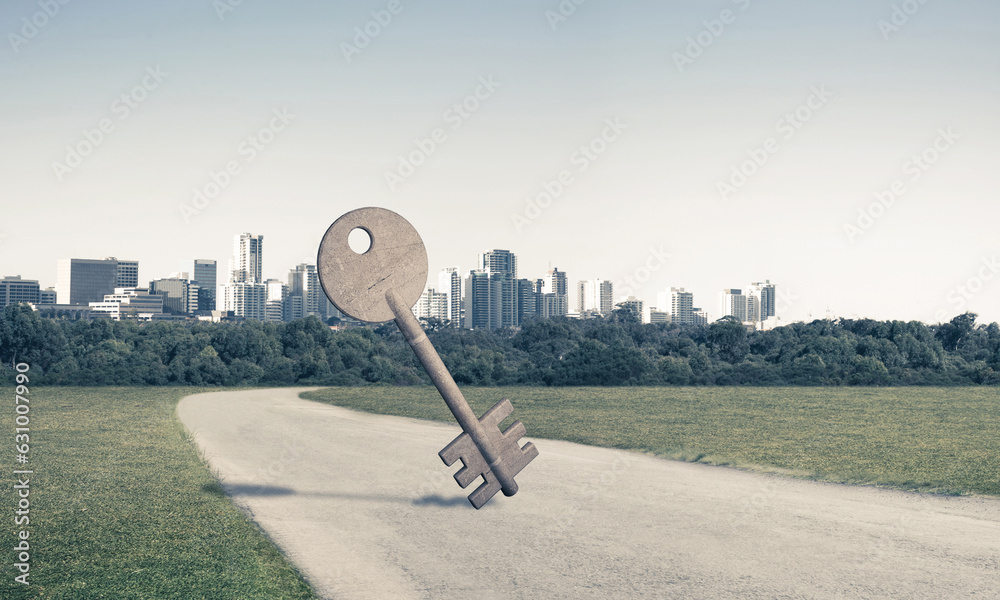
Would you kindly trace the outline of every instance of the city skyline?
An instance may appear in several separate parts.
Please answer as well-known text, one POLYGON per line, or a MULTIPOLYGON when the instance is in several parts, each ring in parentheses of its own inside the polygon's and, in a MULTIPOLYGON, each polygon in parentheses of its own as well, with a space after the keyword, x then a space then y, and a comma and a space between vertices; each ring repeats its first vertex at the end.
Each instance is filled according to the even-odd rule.
MULTIPOLYGON (((55 284, 52 264, 68 256, 147 257, 144 278, 177 270, 165 254, 227 258, 228 244, 218 232, 255 231, 267 234, 275 266, 312 263, 325 228, 348 210, 374 204, 396 211, 413 223, 426 242, 432 273, 457 263, 466 272, 485 243, 522 255, 519 272, 540 276, 556 265, 575 280, 643 278, 634 293, 651 300, 657 291, 682 284, 711 311, 718 289, 770 278, 783 284, 789 320, 837 316, 938 322, 970 310, 986 321, 1000 321, 1000 270, 994 226, 1000 214, 996 201, 1000 81, 1000 5, 974 0, 905 4, 894 0, 824 4, 743 0, 561 4, 513 1, 500 6, 403 4, 386 22, 386 2, 344 5, 297 1, 280 4, 227 3, 231 11, 203 2, 66 4, 31 26, 40 4, 19 0, 0 7, 6 46, 0 49, 0 75, 7 84, 0 108, 0 178, 4 200, 0 222, 0 274, 38 278, 44 287, 55 284)), ((265 266, 265 279, 284 275, 265 266)))
MULTIPOLYGON (((783 313, 796 298, 776 287, 769 281, 748 283, 739 288, 717 288, 709 294, 698 295, 682 286, 670 285, 662 289, 649 289, 649 295, 638 295, 625 283, 625 293, 618 291, 623 282, 613 282, 599 278, 584 279, 571 276, 556 266, 540 277, 514 278, 511 293, 517 294, 516 285, 518 281, 537 281, 542 287, 539 291, 551 291, 553 272, 561 277, 562 293, 566 298, 565 312, 577 315, 583 312, 579 300, 583 293, 580 287, 596 281, 612 285, 612 307, 635 298, 645 306, 647 317, 650 310, 677 315, 677 292, 683 292, 685 305, 708 316, 710 322, 727 315, 736 316, 747 323, 763 321, 760 310, 754 308, 754 296, 759 307, 761 300, 761 286, 770 286, 770 292, 764 295, 765 316, 779 316, 779 325, 825 318, 869 318, 827 314, 812 316, 806 319, 790 318, 783 313), (742 309, 732 308, 731 294, 741 294, 742 309), (723 308, 723 297, 729 304, 730 308, 723 308), (700 298, 695 303, 691 297, 700 298), (745 288, 752 292, 741 292, 745 288), (779 315, 776 306, 781 307, 779 315)), ((310 300, 316 307, 300 306, 301 314, 329 312, 321 304, 332 306, 319 287, 315 274, 315 263, 303 262, 283 270, 284 277, 270 277, 261 256, 264 234, 236 233, 230 243, 229 270, 218 271, 210 297, 218 297, 214 310, 232 310, 235 306, 227 306, 225 296, 215 296, 215 288, 225 290, 234 277, 238 280, 246 280, 260 285, 261 305, 256 314, 265 315, 271 295, 266 286, 277 281, 289 292, 286 280, 307 267, 312 267, 314 283, 304 287, 318 289, 323 298, 310 300), (234 268, 234 262, 239 262, 242 254, 244 267, 234 268), (253 237, 253 250, 247 247, 247 237, 253 237), (252 264, 250 271, 254 274, 248 277, 244 266, 252 264)), ((490 273, 490 265, 504 269, 513 268, 515 276, 519 258, 517 252, 493 248, 479 253, 475 268, 463 269, 459 266, 444 267, 438 270, 429 269, 425 292, 432 290, 440 292, 440 285, 457 285, 445 280, 446 275, 455 272, 463 295, 459 302, 464 313, 465 290, 470 272, 490 273)), ((191 273, 174 271, 150 277, 140 275, 144 260, 121 260, 111 275, 116 281, 116 287, 147 287, 161 280, 182 277, 205 287, 195 276, 199 269, 208 269, 207 265, 198 263, 212 263, 210 272, 216 272, 216 265, 224 263, 218 259, 195 258, 172 260, 174 264, 191 265, 191 273)), ((43 279, 19 273, 0 275, 38 282, 41 291, 51 288, 58 294, 58 285, 46 286, 43 279)), ((73 257, 58 260, 57 272, 70 262, 101 263, 116 258, 92 259, 73 257)), ((413 307, 416 311, 419 303, 422 307, 431 300, 423 295, 413 307)), ((314 290, 305 292, 307 296, 316 294, 314 290)), ((300 289, 291 293, 303 295, 300 289)), ((689 323, 688 316, 680 322, 689 323)), ((980 315, 980 322, 988 322, 980 315)), ((461 327, 467 327, 463 319, 461 327)))
MULTIPOLYGON (((187 270, 147 279, 139 276, 140 260, 68 258, 58 260, 59 281, 55 287, 44 286, 40 280, 18 275, 4 276, 20 288, 26 283, 37 282, 40 295, 44 291, 57 298, 61 288, 63 301, 50 304, 85 306, 89 302, 102 302, 117 288, 137 288, 164 294, 163 307, 175 313, 218 310, 257 320, 292 320, 310 314, 329 315, 334 308, 319 285, 316 265, 301 262, 287 270, 287 284, 279 278, 264 278, 264 234, 234 233, 225 279, 220 284, 217 259, 195 258, 178 261, 187 270), (71 294, 80 295, 80 283, 71 283, 83 277, 83 296, 70 303, 71 294), (223 290, 223 296, 216 296, 217 287, 223 290)), ((693 314, 699 311, 709 317, 713 314, 693 306, 693 293, 676 287, 656 292, 656 305, 646 298, 633 296, 631 288, 616 296, 613 282, 601 279, 571 280, 566 272, 554 266, 542 278, 517 278, 517 254, 507 249, 493 249, 479 253, 477 267, 463 274, 459 266, 445 267, 436 273, 429 271, 424 292, 412 309, 417 316, 441 316, 464 328, 517 326, 525 315, 587 317, 597 314, 608 315, 621 304, 637 299, 647 308, 637 316, 649 323, 649 310, 668 315, 682 315, 674 323, 694 324, 693 314), (469 281, 480 275, 487 278, 495 306, 476 309, 478 288, 469 281), (522 307, 523 284, 538 297, 522 307), (497 313, 475 320, 472 316, 477 310, 497 313), (456 322, 452 314, 460 309, 464 318, 456 322), (477 290, 467 297, 466 289, 477 290), (493 275, 502 276, 493 282, 493 275)), ((769 316, 776 316, 774 285, 768 282, 750 284, 752 292, 744 298, 742 311, 720 308, 717 317, 733 315, 747 322, 762 322, 769 316), (761 304, 761 287, 766 285, 763 313, 754 307, 761 304)))

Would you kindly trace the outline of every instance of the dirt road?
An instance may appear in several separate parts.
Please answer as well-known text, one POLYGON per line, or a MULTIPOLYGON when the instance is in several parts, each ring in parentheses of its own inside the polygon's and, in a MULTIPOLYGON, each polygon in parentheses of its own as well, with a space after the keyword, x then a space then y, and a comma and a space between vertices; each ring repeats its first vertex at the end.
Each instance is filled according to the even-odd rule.
POLYGON ((989 498, 950 498, 793 480, 556 441, 534 439, 541 453, 517 478, 520 490, 513 498, 498 495, 479 512, 472 508, 454 481, 436 453, 458 434, 457 426, 361 413, 298 399, 299 388, 199 394, 182 399, 177 413, 236 503, 248 510, 323 596, 331 598, 734 598, 1000 598, 1000 500, 989 498))

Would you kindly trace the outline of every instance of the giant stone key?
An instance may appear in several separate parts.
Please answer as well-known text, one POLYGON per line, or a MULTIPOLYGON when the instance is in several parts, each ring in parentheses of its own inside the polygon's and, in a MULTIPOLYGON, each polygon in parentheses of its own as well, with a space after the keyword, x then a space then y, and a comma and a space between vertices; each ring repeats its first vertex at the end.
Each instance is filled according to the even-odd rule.
POLYGON ((477 510, 501 490, 509 497, 519 490, 513 478, 539 453, 531 441, 520 447, 519 440, 526 434, 523 424, 517 420, 501 433, 499 425, 514 410, 508 399, 504 399, 477 418, 411 311, 423 291, 428 272, 428 262, 425 248, 419 235, 409 222, 394 212, 382 208, 368 207, 347 212, 329 227, 320 245, 317 262, 320 282, 327 296, 340 311, 355 319, 372 323, 394 320, 464 431, 438 454, 448 467, 460 459, 464 466, 453 476, 463 489, 482 475, 483 482, 468 498, 477 510), (355 252, 349 244, 349 235, 359 228, 370 238, 370 247, 363 253, 355 252))

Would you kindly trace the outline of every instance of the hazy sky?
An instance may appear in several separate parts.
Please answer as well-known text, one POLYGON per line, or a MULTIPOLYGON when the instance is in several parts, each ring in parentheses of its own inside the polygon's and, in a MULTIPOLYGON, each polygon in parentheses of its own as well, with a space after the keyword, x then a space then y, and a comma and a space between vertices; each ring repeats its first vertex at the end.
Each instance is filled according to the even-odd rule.
POLYGON ((168 275, 184 258, 215 258, 225 267, 235 232, 265 235, 264 275, 283 279, 294 263, 313 262, 324 229, 345 211, 372 204, 396 210, 418 227, 428 248, 431 273, 455 264, 467 272, 485 248, 506 248, 518 253, 520 277, 539 278, 552 264, 572 280, 642 278, 633 293, 651 303, 666 286, 684 286, 715 316, 718 290, 769 278, 785 296, 779 304, 785 321, 834 316, 936 321, 970 309, 987 321, 1000 320, 999 186, 1000 176, 1000 6, 995 0, 682 1, 326 2, 243 0, 105 1, 11 0, 0 9, 0 275, 21 275, 54 286, 58 258, 138 258, 141 281, 168 275), (539 211, 527 206, 548 188, 553 198, 539 211), (195 189, 215 196, 196 201, 195 189))

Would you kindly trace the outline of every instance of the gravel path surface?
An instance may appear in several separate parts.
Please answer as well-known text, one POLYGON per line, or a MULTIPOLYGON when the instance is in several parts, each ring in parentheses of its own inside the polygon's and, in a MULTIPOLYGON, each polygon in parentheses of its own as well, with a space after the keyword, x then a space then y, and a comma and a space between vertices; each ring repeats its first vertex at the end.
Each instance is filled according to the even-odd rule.
POLYGON ((196 394, 181 400, 177 413, 229 493, 277 543, 324 598, 424 598, 731 598, 735 599, 1000 598, 1000 499, 942 497, 788 479, 557 441, 533 439, 541 453, 517 478, 520 491, 510 499, 499 494, 478 512, 464 498, 474 487, 461 491, 436 454, 459 433, 458 426, 356 412, 297 398, 301 388, 196 394))

